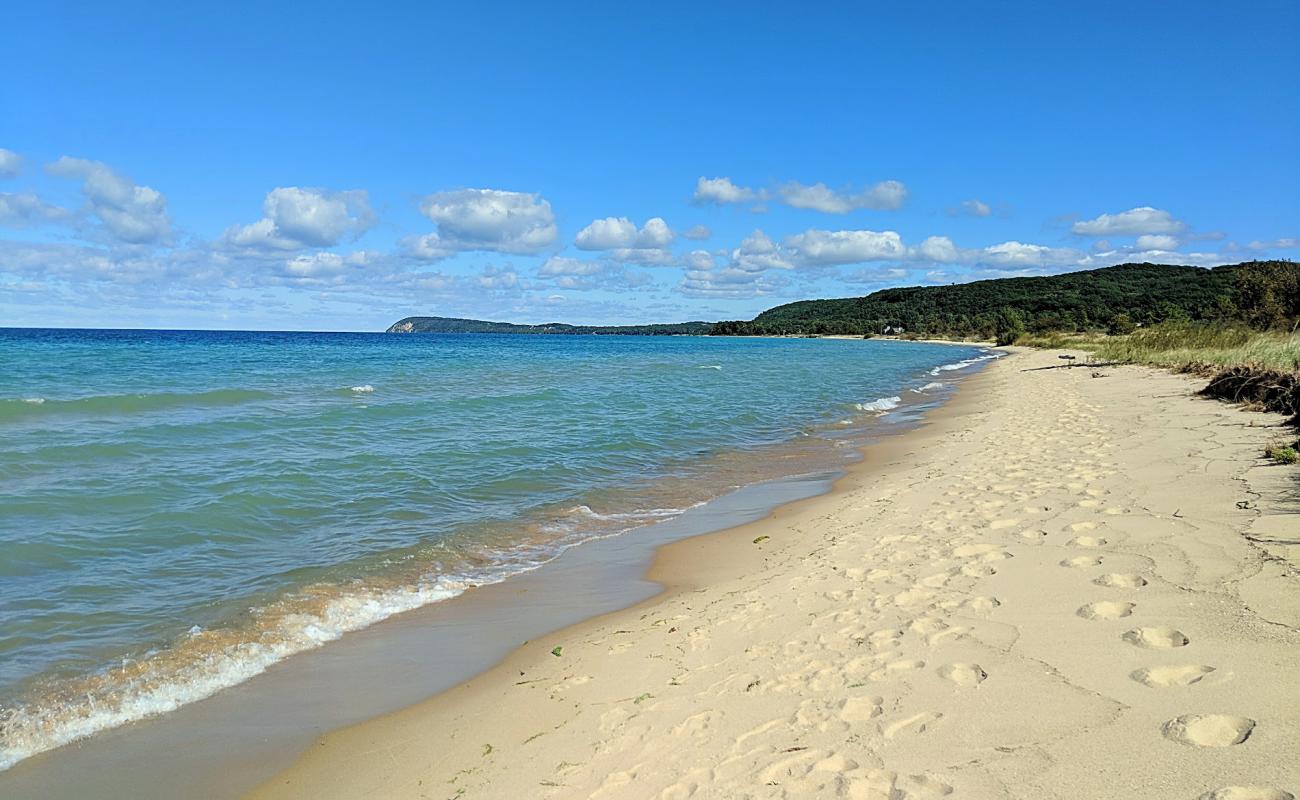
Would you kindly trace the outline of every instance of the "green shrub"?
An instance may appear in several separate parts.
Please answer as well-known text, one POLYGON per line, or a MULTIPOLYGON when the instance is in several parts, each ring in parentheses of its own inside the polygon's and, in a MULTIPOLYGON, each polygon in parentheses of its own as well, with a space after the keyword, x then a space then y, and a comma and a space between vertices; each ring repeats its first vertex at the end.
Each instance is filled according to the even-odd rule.
POLYGON ((1265 456, 1277 463, 1282 464, 1295 464, 1300 462, 1300 451, 1297 451, 1296 446, 1284 445, 1275 445, 1265 449, 1265 456))
POLYGON ((1133 320, 1128 314, 1120 313, 1113 317, 1110 322, 1108 328, 1109 335, 1125 335, 1132 334, 1136 329, 1136 325, 1133 320))

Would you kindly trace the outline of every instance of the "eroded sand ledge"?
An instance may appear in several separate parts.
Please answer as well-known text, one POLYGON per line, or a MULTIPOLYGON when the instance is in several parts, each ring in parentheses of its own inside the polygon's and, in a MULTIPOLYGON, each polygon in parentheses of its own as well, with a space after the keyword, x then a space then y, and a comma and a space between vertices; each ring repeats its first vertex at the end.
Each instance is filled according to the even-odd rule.
POLYGON ((669 589, 651 601, 532 642, 488 673, 411 709, 332 734, 255 794, 259 797, 674 798, 1224 798, 1276 800, 1300 793, 1300 593, 1295 566, 1300 527, 1294 470, 1268 466, 1257 456, 1279 419, 1196 398, 1190 380, 1139 368, 1110 369, 1102 380, 1085 369, 1023 370, 1058 363, 1052 355, 1028 353, 1000 361, 975 378, 925 428, 879 446, 826 496, 786 506, 767 520, 663 548, 651 573, 669 589))

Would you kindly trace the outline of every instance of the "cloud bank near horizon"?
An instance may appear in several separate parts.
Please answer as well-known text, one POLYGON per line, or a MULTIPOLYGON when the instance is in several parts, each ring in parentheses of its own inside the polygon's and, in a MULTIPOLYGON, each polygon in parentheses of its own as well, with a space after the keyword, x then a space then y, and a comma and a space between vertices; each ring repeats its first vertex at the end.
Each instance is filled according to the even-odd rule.
MULTIPOLYGON (((698 178, 687 202, 651 217, 605 216, 579 224, 565 218, 541 192, 499 188, 427 188, 410 202, 428 227, 403 230, 397 214, 375 204, 365 188, 274 186, 261 198, 261 216, 233 219, 219 235, 204 238, 173 219, 166 194, 99 161, 65 155, 34 171, 22 154, 0 148, 0 179, 28 184, 0 193, 0 225, 13 233, 0 241, 0 298, 11 305, 114 304, 123 309, 166 305, 181 314, 202 309, 259 309, 274 315, 297 293, 333 307, 366 304, 411 311, 500 309, 504 313, 554 316, 557 306, 579 314, 629 314, 628 297, 644 312, 678 317, 725 316, 730 306, 709 303, 867 291, 889 285, 957 282, 992 277, 1051 273, 1142 261, 1210 266, 1298 249, 1295 235, 1237 244, 1216 230, 1204 230, 1166 209, 1143 205, 1076 216, 1047 243, 1011 239, 980 242, 939 230, 910 238, 888 223, 889 215, 922 202, 903 182, 891 179, 832 188, 825 182, 782 181, 763 188, 723 176, 698 178), (715 215, 740 226, 746 214, 764 218, 732 244, 705 248, 699 243, 717 239, 715 215), (58 202, 37 186, 43 178, 74 189, 79 202, 58 202), (810 214, 827 221, 858 224, 796 224, 810 214), (782 221, 770 214, 772 205, 792 210, 782 221), (1187 248, 1189 242, 1217 241, 1215 249, 1187 248), (392 241, 366 245, 381 229, 392 241)), ((970 198, 935 198, 931 218, 984 226, 995 205, 970 198)))

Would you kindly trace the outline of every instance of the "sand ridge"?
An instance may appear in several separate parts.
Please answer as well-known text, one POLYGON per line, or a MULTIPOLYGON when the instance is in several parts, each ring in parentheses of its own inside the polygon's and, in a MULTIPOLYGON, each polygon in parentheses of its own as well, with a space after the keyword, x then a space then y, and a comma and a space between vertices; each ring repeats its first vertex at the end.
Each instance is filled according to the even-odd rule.
POLYGON ((760 522, 662 550, 655 574, 685 576, 659 599, 558 632, 524 648, 491 672, 415 708, 332 734, 295 766, 258 790, 264 797, 701 798, 1198 798, 1284 800, 1297 792, 1300 727, 1296 570, 1243 535, 1263 517, 1280 515, 1258 486, 1274 478, 1257 456, 1270 418, 1192 397, 1187 379, 1136 368, 1112 369, 1103 380, 1082 369, 1025 371, 1056 362, 1052 354, 1023 353, 993 365, 963 389, 957 405, 925 430, 868 454, 868 462, 830 495, 795 505, 760 522))

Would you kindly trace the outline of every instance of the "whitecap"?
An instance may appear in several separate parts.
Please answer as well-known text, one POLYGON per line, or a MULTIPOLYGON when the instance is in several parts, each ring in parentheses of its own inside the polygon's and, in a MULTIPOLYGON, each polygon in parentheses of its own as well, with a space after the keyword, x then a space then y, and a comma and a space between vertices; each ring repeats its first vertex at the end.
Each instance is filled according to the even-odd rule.
POLYGON ((370 393, 375 391, 374 386, 367 384, 361 385, 351 387, 351 391, 357 393, 370 393))
POLYGON ((871 412, 882 414, 894 409, 901 403, 901 397, 897 396, 885 397, 866 403, 857 404, 856 408, 862 411, 871 412))
POLYGON ((923 386, 911 389, 912 392, 918 394, 922 394, 935 389, 943 388, 945 384, 941 382, 929 382, 923 386))

